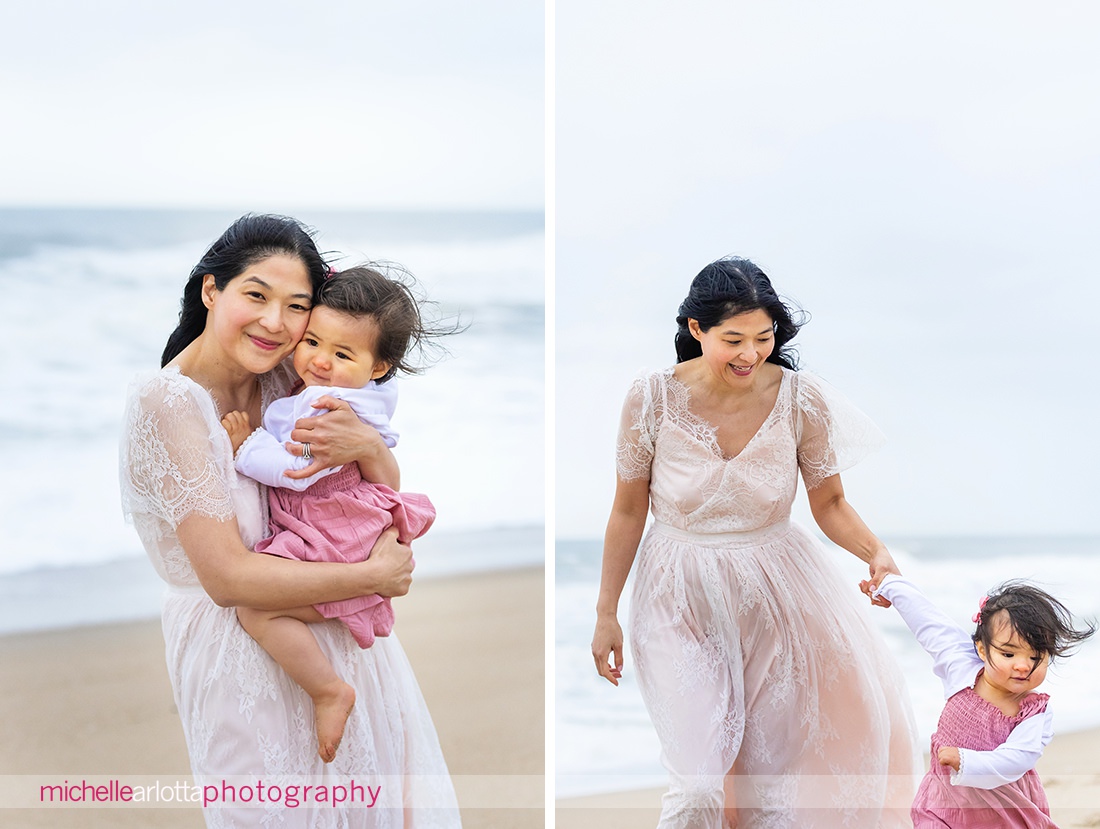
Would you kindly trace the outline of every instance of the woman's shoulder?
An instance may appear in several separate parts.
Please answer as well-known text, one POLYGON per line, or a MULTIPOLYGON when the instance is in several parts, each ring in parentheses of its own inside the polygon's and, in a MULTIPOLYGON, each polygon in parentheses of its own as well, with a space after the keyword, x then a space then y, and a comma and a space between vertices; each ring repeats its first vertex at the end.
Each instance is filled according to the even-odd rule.
POLYGON ((805 369, 797 370, 781 367, 785 384, 790 388, 797 409, 813 412, 824 412, 836 407, 845 408, 854 406, 847 396, 819 374, 805 369))
POLYGON ((128 397, 132 405, 138 405, 144 408, 170 408, 179 405, 195 404, 204 399, 212 403, 212 399, 208 391, 182 372, 178 366, 169 365, 156 371, 150 371, 139 374, 131 381, 128 397))
POLYGON ((675 379, 676 366, 672 366, 656 370, 648 369, 642 370, 635 374, 628 389, 627 396, 627 402, 651 401, 662 398, 670 381, 675 379))
POLYGON ((131 382, 126 411, 127 432, 182 427, 205 434, 217 431, 220 427, 220 417, 215 403, 209 391, 174 366, 169 366, 157 371, 140 374, 131 382))

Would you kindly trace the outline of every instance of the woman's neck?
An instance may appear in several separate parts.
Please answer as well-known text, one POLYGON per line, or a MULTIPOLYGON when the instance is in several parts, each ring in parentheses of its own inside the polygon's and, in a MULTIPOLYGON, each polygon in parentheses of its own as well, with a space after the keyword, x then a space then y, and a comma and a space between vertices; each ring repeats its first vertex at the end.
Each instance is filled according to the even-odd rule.
POLYGON ((680 379, 695 390, 694 395, 697 399, 705 397, 717 405, 737 408, 766 394, 770 395, 781 378, 782 372, 779 367, 769 363, 762 364, 753 374, 751 381, 738 388, 732 387, 714 375, 704 360, 700 358, 687 364, 681 364, 686 369, 680 379))
POLYGON ((200 335, 179 354, 170 364, 178 367, 181 373, 208 390, 214 398, 222 412, 237 411, 251 412, 258 401, 258 376, 225 357, 204 335, 200 335))

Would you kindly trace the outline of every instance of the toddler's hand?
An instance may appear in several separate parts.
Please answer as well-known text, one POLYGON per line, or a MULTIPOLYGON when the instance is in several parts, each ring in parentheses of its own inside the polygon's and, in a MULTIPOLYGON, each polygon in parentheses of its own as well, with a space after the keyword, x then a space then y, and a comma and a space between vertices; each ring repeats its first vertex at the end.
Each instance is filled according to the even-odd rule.
POLYGON ((248 414, 241 411, 232 411, 223 417, 221 421, 230 438, 234 456, 252 431, 248 414))
POLYGON ((958 747, 941 747, 938 752, 938 761, 940 765, 951 767, 956 772, 960 770, 961 760, 958 747))
POLYGON ((891 607, 892 603, 883 597, 876 597, 874 593, 875 588, 871 582, 867 580, 859 581, 859 587, 862 592, 870 598, 873 605, 887 608, 891 607))

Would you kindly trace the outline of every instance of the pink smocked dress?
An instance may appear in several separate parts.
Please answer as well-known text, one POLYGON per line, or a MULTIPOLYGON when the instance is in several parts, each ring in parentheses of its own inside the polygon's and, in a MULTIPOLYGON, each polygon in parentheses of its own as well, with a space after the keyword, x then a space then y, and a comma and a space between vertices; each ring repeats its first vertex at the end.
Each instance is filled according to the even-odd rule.
MULTIPOLYGON (((398 540, 406 544, 426 533, 437 515, 427 495, 395 491, 385 485, 364 481, 356 464, 348 464, 334 474, 322 478, 301 492, 285 488, 269 488, 270 524, 273 535, 255 545, 256 552, 307 561, 350 562, 363 560, 358 551, 371 548, 382 532, 392 526, 398 531, 398 540)), ((389 636, 393 629, 394 615, 390 599, 375 594, 315 605, 318 612, 327 619, 338 618, 345 623, 362 649, 369 648, 377 637, 389 636)))
POLYGON ((933 661, 933 671, 942 680, 946 702, 931 742, 931 762, 921 783, 911 811, 915 829, 1050 829, 1056 825, 1050 819, 1047 799, 1034 767, 1054 733, 1048 695, 1034 692, 1022 698, 1018 714, 1009 716, 977 694, 973 687, 984 668, 971 636, 939 610, 907 578, 891 575, 884 579, 876 594, 889 600, 933 661), (938 752, 941 747, 959 748, 960 767, 957 772, 938 763, 938 752))
POLYGON ((964 688, 947 701, 931 740, 931 765, 919 788, 912 810, 915 829, 951 827, 959 829, 1050 829, 1056 826, 1050 818, 1048 802, 1037 773, 1032 767, 1014 782, 991 789, 952 785, 950 767, 940 765, 936 760, 940 747, 954 747, 989 752, 1004 744, 1013 730, 1025 720, 1045 712, 1049 698, 1047 694, 1033 693, 1024 698, 1017 715, 1010 717, 981 697, 971 688, 964 688))

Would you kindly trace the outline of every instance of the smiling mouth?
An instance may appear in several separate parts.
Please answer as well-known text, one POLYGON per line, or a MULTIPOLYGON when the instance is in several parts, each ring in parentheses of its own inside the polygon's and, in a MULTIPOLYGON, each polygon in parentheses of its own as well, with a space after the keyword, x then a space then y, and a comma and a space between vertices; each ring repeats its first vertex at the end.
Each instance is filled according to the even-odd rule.
POLYGON ((755 366, 738 366, 733 364, 729 364, 729 366, 734 373, 743 376, 749 374, 755 366))
POLYGON ((272 341, 253 335, 249 335, 250 339, 259 347, 264 350, 271 351, 279 347, 280 343, 272 341))

